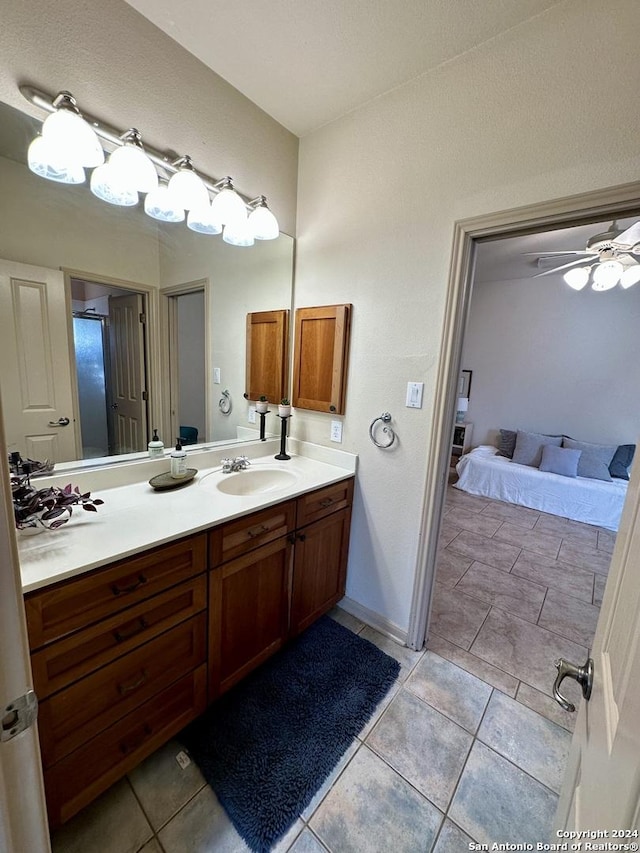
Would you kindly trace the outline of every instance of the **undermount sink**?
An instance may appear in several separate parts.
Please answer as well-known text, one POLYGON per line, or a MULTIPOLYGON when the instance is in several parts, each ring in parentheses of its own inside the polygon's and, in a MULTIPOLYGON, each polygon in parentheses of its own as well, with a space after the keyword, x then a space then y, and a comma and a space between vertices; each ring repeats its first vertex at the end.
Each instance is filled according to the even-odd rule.
POLYGON ((297 479, 296 475, 292 472, 275 468, 270 469, 250 469, 227 475, 224 475, 222 479, 216 481, 215 486, 218 490, 226 494, 241 496, 248 496, 262 494, 280 490, 294 484, 297 479))

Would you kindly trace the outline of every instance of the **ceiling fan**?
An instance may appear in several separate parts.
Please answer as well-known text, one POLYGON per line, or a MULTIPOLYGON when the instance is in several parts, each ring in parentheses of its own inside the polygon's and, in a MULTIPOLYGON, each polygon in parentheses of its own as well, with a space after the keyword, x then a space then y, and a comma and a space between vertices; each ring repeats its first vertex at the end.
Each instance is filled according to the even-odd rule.
POLYGON ((614 287, 619 283, 625 289, 640 281, 640 259, 633 256, 640 255, 640 220, 625 230, 620 229, 614 220, 607 231, 593 236, 587 242, 585 250, 572 250, 551 252, 541 256, 537 253, 524 253, 530 255, 537 255, 539 267, 562 257, 579 256, 577 259, 537 274, 535 278, 567 270, 563 276, 566 283, 575 290, 582 290, 587 284, 592 273, 592 290, 605 291, 614 287))

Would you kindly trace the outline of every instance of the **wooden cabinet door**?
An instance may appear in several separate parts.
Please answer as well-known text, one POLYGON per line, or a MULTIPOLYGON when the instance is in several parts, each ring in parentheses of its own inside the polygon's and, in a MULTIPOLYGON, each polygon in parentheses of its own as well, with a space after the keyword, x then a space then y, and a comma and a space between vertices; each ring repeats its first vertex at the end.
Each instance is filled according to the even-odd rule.
POLYGON ((344 596, 348 553, 351 512, 350 506, 297 531, 296 537, 290 625, 292 635, 300 633, 335 604, 344 596))
POLYGON ((248 313, 246 323, 246 396, 251 400, 258 400, 263 394, 271 404, 278 404, 287 394, 289 310, 269 311, 248 313))
POLYGON ((288 627, 288 608, 292 545, 285 536, 210 571, 209 600, 210 628, 209 635, 210 701, 227 690, 281 647, 286 639, 288 627))
POLYGON ((340 414, 345 412, 346 382, 351 304, 336 305, 297 309, 295 324, 294 373, 292 399, 293 407, 340 414))

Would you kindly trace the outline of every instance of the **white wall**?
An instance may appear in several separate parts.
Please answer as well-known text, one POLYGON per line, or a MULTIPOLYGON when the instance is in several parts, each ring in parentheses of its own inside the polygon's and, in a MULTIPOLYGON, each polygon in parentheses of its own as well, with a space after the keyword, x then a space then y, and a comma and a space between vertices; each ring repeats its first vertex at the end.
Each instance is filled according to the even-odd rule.
MULTIPOLYGON (((347 594, 406 629, 414 580, 432 408, 454 221, 464 218, 630 181, 640 177, 640 91, 637 85, 637 53, 640 34, 640 5, 634 0, 566 0, 544 13, 304 138, 301 142, 298 205, 298 235, 295 298, 297 306, 350 302, 355 305, 343 447, 360 454, 347 594), (389 453, 377 449, 368 441, 368 425, 383 409, 392 412, 399 446, 389 453), (424 409, 405 409, 406 381, 425 381, 424 409)), ((329 417, 297 411, 292 426, 297 436, 329 444, 329 417)))
POLYGON ((577 439, 604 444, 634 443, 640 422, 640 350, 640 287, 624 291, 618 288, 602 293, 587 289, 578 293, 567 286, 560 275, 550 275, 542 278, 479 283, 474 286, 469 321, 464 341, 462 365, 473 372, 471 395, 466 420, 474 423, 472 445, 495 443, 498 428, 530 430, 549 433, 568 434, 577 439))
POLYGON ((194 426, 198 431, 199 442, 205 440, 206 432, 205 383, 205 328, 204 291, 180 295, 177 299, 179 413, 179 424, 187 426, 194 426))

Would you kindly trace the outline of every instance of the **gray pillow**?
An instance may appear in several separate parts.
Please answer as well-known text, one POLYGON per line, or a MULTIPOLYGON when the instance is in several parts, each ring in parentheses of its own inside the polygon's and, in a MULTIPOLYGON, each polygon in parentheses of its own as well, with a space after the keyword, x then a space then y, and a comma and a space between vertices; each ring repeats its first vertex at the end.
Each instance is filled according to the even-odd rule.
POLYGON ((573 478, 577 477, 577 473, 579 461, 582 451, 550 445, 544 445, 542 452, 542 459, 539 468, 540 471, 549 472, 564 476, 573 478))
POLYGON ((582 451, 578 464, 577 476, 582 477, 607 481, 611 481, 609 467, 618 446, 606 446, 577 441, 566 437, 563 441, 563 447, 582 451))
POLYGON ((525 465, 538 468, 542 459, 542 450, 545 445, 549 445, 560 447, 563 441, 562 436, 551 436, 518 430, 514 452, 512 459, 514 463, 525 465))
POLYGON ((609 472, 613 478, 629 480, 629 469, 633 460, 636 445, 632 444, 627 445, 619 445, 609 466, 609 472))
POLYGON ((503 456, 510 459, 513 457, 517 435, 516 431, 500 429, 500 436, 498 440, 498 456, 503 456))

